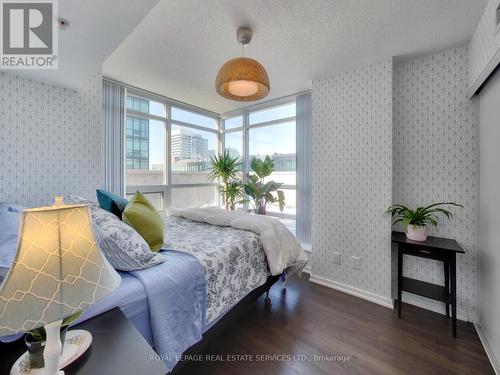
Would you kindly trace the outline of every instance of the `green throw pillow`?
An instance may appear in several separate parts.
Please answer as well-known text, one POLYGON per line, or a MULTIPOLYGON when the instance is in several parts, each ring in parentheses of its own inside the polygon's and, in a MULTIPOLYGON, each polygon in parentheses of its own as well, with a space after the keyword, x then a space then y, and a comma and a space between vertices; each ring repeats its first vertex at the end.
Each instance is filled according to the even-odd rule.
POLYGON ((163 222, 158 212, 145 196, 141 193, 138 191, 126 206, 122 214, 122 220, 135 229, 144 239, 149 245, 151 250, 156 252, 160 250, 163 244, 163 222))

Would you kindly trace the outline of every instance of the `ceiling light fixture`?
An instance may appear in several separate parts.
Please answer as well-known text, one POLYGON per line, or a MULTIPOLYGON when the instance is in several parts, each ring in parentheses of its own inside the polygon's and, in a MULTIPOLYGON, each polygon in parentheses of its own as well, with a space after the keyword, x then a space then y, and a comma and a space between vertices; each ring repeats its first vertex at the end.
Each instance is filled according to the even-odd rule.
POLYGON ((267 96, 270 90, 269 78, 265 69, 259 62, 251 58, 245 57, 245 48, 250 42, 252 38, 252 30, 247 27, 240 27, 237 31, 237 39, 243 48, 243 57, 234 58, 226 62, 220 69, 217 75, 215 83, 215 87, 218 94, 228 99, 239 101, 253 101, 261 99, 267 96))

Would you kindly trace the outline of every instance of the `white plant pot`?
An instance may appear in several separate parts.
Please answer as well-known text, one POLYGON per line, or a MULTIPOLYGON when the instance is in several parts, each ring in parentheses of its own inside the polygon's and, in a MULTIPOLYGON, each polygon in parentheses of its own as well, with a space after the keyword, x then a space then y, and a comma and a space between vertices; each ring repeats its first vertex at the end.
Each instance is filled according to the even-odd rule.
POLYGON ((407 228, 406 233, 407 238, 411 240, 418 241, 426 241, 427 237, 427 230, 426 226, 417 226, 409 224, 407 228))

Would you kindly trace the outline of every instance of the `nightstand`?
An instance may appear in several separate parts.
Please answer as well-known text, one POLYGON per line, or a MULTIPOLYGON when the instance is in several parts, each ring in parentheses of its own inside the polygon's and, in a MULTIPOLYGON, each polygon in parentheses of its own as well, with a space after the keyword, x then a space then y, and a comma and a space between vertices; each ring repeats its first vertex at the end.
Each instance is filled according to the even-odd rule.
MULTIPOLYGON (((83 356, 64 369, 66 375, 76 374, 81 375, 109 374, 132 375, 163 375, 169 372, 163 362, 153 359, 158 356, 118 307, 100 315, 72 327, 69 329, 84 329, 90 331, 93 339, 91 346, 83 356)), ((9 344, 0 344, 0 374, 9 374, 12 365, 22 353, 26 351, 23 339, 9 344)))
POLYGON ((446 316, 449 317, 449 308, 451 304, 452 320, 452 332, 454 337, 457 337, 457 316, 456 265, 456 255, 466 253, 456 241, 452 239, 433 237, 428 236, 426 241, 421 242, 408 239, 405 233, 393 231, 392 234, 392 242, 397 244, 398 248, 398 296, 395 302, 398 310, 398 317, 401 318, 402 296, 403 291, 418 295, 445 303, 446 316), (444 286, 437 285, 403 276, 403 255, 418 257, 436 260, 443 262, 444 270, 444 286))

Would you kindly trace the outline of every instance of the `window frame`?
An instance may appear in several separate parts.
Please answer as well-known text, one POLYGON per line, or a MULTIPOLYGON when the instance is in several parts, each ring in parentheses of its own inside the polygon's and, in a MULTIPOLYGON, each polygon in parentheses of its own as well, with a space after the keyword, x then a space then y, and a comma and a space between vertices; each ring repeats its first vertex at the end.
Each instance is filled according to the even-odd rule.
MULTIPOLYGON (((290 96, 243 108, 239 110, 229 112, 221 115, 221 129, 222 134, 221 141, 222 142, 221 146, 222 150, 225 150, 225 134, 241 131, 243 135, 243 165, 242 172, 245 177, 249 172, 248 163, 250 155, 249 154, 249 142, 250 144, 249 133, 250 129, 277 125, 294 121, 296 129, 296 116, 289 117, 262 122, 251 124, 249 122, 250 113, 263 110, 274 107, 277 107, 292 103, 296 103, 296 95, 290 96), (225 124, 225 119, 231 119, 238 116, 242 116, 242 126, 226 129, 225 124)), ((267 215, 280 218, 296 220, 296 214, 273 212, 267 211, 267 215)), ((293 190, 297 191, 296 185, 283 184, 280 188, 288 190, 293 190)), ((248 202, 244 206, 246 210, 250 207, 248 202)))
MULTIPOLYGON (((222 136, 220 116, 218 114, 152 93, 136 88, 125 86, 124 104, 125 112, 124 152, 124 177, 125 195, 129 194, 133 194, 138 190, 145 194, 152 193, 161 193, 162 199, 162 208, 158 211, 165 212, 172 206, 171 194, 172 189, 202 187, 218 186, 218 183, 208 183, 177 184, 172 182, 171 138, 173 124, 179 125, 194 130, 198 130, 210 132, 216 134, 216 153, 220 153, 222 148, 222 136), (129 115, 136 117, 163 122, 165 129, 164 147, 165 145, 164 162, 163 184, 157 185, 128 185, 126 177, 127 172, 126 159, 126 142, 127 138, 126 131, 126 122, 129 115), (172 119, 172 107, 176 107, 184 110, 215 119, 217 128, 215 129, 172 119), (165 105, 165 117, 150 114, 138 111, 132 109, 128 109, 127 102, 129 95, 141 99, 151 100, 165 105)), ((218 193, 214 190, 216 204, 220 205, 221 201, 218 193)))

